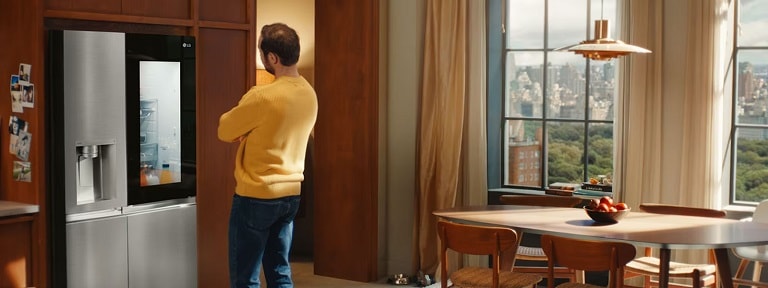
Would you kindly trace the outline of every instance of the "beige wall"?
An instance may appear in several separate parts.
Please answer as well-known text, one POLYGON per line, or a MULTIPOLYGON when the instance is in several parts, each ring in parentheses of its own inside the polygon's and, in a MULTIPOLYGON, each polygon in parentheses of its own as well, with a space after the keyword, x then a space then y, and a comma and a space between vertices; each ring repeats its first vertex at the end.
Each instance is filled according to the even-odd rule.
POLYGON ((386 267, 387 274, 400 273, 413 273, 413 249, 414 199, 416 192, 416 132, 418 99, 420 94, 425 14, 425 2, 410 0, 388 0, 387 4, 388 16, 382 17, 387 23, 387 32, 386 51, 387 81, 381 83, 386 86, 386 125, 385 130, 386 154, 380 161, 386 163, 384 179, 385 183, 383 199, 386 206, 385 223, 381 231, 386 242, 385 259, 380 264, 386 267))
MULTIPOLYGON (((312 84, 314 83, 314 62, 315 56, 314 54, 315 48, 314 34, 315 24, 314 10, 315 0, 258 0, 256 17, 257 37, 263 25, 279 22, 284 23, 296 30, 300 37, 301 53, 298 65, 300 73, 312 84)), ((262 68, 263 66, 257 56, 257 67, 262 68)))

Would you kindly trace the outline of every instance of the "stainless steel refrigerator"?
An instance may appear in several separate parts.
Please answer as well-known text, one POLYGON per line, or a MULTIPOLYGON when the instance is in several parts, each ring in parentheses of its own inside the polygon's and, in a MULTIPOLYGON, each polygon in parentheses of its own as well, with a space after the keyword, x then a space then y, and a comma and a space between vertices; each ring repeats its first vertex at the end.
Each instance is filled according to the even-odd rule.
POLYGON ((70 287, 196 287, 197 271, 196 265, 195 96, 195 38, 184 36, 65 30, 48 32, 47 67, 48 98, 48 181, 51 214, 52 282, 70 287))

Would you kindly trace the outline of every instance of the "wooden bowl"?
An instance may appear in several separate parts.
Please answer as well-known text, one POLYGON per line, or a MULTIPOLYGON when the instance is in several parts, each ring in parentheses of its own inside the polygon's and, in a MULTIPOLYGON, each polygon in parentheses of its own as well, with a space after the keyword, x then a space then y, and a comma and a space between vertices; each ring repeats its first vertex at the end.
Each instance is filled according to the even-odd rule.
POLYGON ((588 216, 596 222, 601 223, 617 223, 624 217, 629 214, 631 209, 622 210, 615 212, 607 212, 591 210, 585 206, 584 209, 588 216))

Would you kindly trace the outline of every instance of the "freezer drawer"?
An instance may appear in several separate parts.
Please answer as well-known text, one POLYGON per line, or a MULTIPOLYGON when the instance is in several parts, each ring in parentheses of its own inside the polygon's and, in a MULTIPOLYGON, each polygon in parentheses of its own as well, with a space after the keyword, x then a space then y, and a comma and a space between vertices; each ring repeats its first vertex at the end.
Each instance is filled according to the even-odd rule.
POLYGON ((127 219, 128 226, 129 280, 129 287, 140 288, 151 288, 156 287, 171 288, 175 287, 182 288, 197 287, 196 220, 196 206, 192 204, 163 207, 128 214, 127 219))
POLYGON ((67 287, 90 288, 101 288, 105 287, 128 288, 128 267, 126 216, 120 216, 110 217, 67 223, 66 227, 67 263, 67 287))

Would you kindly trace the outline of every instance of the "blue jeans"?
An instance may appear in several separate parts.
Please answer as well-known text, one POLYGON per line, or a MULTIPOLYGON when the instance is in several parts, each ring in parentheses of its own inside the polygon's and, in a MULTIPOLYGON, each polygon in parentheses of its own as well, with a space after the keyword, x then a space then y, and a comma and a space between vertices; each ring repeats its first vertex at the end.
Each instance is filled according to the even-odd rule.
POLYGON ((289 259, 289 251, 291 246, 293 231, 293 221, 297 213, 300 201, 300 196, 292 196, 275 199, 259 199, 240 196, 235 194, 233 198, 229 226, 229 261, 230 287, 235 288, 247 287, 252 288, 260 288, 259 274, 263 262, 265 280, 268 288, 293 288, 289 259))

